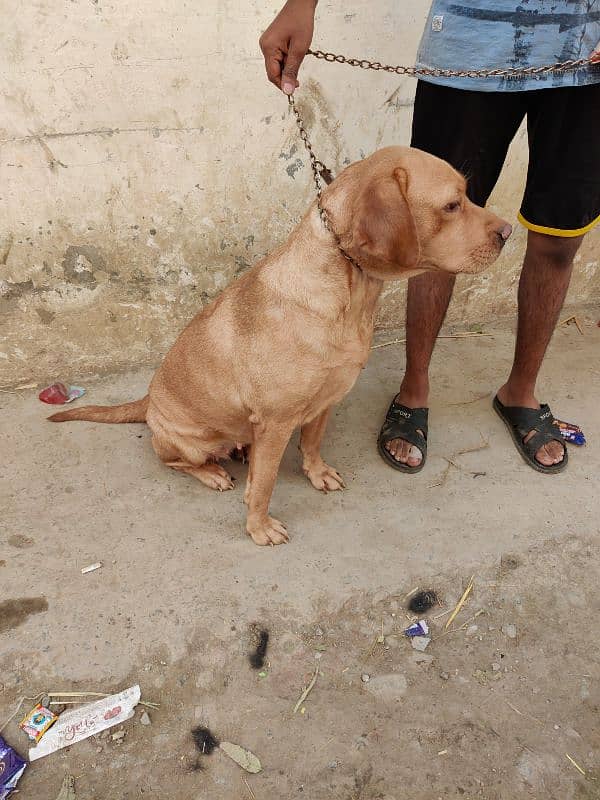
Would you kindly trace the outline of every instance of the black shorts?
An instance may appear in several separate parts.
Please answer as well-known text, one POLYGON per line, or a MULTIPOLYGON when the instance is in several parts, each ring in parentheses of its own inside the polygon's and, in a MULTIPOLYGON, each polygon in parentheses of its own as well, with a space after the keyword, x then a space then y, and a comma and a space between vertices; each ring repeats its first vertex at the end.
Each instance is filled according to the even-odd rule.
POLYGON ((529 162, 526 186, 518 217, 525 227, 536 232, 565 237, 583 235, 600 221, 600 83, 576 87, 555 88, 518 92, 482 92, 465 90, 419 81, 415 102, 411 145, 446 160, 469 179, 469 198, 481 206, 485 204, 495 185, 505 160, 508 148, 522 121, 526 115, 529 146, 529 162))

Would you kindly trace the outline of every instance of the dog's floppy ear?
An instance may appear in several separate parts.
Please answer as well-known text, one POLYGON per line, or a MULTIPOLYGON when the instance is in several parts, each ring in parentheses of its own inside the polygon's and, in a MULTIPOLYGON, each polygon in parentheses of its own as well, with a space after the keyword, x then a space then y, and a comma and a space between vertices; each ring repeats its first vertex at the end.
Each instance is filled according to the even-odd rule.
POLYGON ((414 268, 419 261, 420 249, 416 225, 407 200, 408 173, 401 167, 397 167, 390 175, 373 179, 359 195, 354 211, 351 248, 354 255, 360 260, 361 254, 366 254, 376 261, 396 265, 404 269, 414 268))

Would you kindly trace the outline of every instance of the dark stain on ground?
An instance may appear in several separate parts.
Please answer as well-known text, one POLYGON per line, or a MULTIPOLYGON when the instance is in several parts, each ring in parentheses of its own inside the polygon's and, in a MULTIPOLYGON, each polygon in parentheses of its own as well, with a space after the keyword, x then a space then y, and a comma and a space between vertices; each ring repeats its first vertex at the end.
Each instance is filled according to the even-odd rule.
POLYGON ((35 543, 35 540, 32 538, 22 534, 14 534, 8 538, 8 544, 16 548, 20 549, 24 549, 31 546, 35 543))
POLYGON ((97 286, 97 280, 93 270, 101 270, 106 271, 106 265, 105 260, 98 248, 90 245, 71 245, 67 247, 62 264, 65 277, 70 283, 93 289, 97 286))
POLYGON ((48 310, 42 307, 36 307, 36 312, 40 319, 43 324, 48 325, 53 321, 56 316, 54 312, 48 310))
POLYGON ((28 617, 34 614, 42 613, 48 610, 48 605, 47 600, 43 597, 27 597, 25 598, 11 599, 0 603, 0 633, 13 629, 24 623, 28 617))

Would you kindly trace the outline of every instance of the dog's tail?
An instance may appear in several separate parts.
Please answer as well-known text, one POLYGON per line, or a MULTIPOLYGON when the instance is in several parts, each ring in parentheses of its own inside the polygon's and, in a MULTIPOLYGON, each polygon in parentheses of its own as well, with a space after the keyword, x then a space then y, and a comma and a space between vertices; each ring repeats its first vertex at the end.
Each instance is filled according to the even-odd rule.
POLYGON ((56 413, 49 417, 49 421, 58 422, 80 420, 108 423, 132 423, 145 422, 149 400, 148 396, 136 401, 115 406, 86 406, 56 413))

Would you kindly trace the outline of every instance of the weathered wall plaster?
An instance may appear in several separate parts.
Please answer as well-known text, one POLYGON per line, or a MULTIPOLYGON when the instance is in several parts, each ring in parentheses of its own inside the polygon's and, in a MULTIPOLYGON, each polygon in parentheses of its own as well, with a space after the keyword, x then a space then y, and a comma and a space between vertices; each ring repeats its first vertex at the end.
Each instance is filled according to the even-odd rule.
MULTIPOLYGON (((157 362, 190 316, 241 271, 285 237, 313 197, 306 159, 284 100, 266 81, 256 39, 280 6, 272 0, 131 0, 80 0, 8 4, 4 0, 4 46, 0 51, 3 80, 0 120, 0 193, 3 209, 0 232, 0 386, 59 376, 74 378, 85 372, 157 362)), ((307 59, 298 96, 319 156, 335 171, 382 145, 409 142, 414 80, 307 59)), ((427 0, 399 6, 395 0, 320 1, 315 46, 392 63, 412 63, 428 6, 427 0)), ((499 263, 486 275, 460 281, 449 320, 465 324, 513 313, 524 234, 519 230, 499 263)), ((524 133, 520 131, 491 204, 512 221, 518 208, 526 160, 524 133)), ((568 302, 587 303, 600 299, 599 233, 592 234, 582 250, 568 302)), ((389 285, 380 316, 382 326, 402 323, 405 286, 389 285)))

